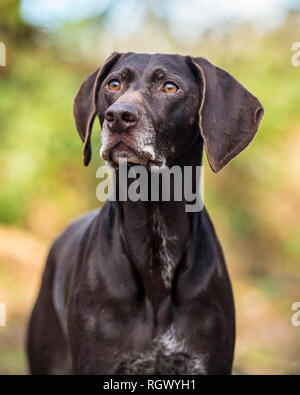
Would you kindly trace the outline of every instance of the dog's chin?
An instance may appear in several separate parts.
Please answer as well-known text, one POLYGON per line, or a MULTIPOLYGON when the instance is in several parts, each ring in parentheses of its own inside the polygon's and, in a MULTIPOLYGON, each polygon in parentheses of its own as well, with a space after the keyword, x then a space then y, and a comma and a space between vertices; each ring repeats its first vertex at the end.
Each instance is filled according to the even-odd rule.
POLYGON ((141 157, 135 154, 133 151, 131 152, 120 150, 114 149, 111 155, 111 160, 115 166, 119 166, 126 163, 133 165, 138 165, 146 167, 148 167, 148 160, 141 157))
POLYGON ((110 156, 109 163, 114 167, 119 167, 119 166, 127 163, 129 165, 138 165, 146 167, 148 167, 149 163, 148 159, 140 155, 139 155, 132 149, 128 146, 123 143, 119 143, 116 147, 113 148, 110 154, 110 156))
POLYGON ((152 158, 151 154, 147 152, 143 153, 139 153, 128 145, 121 142, 115 146, 111 149, 104 149, 101 153, 102 159, 106 161, 106 164, 110 167, 117 169, 119 166, 127 164, 128 166, 132 166, 137 165, 142 166, 150 170, 160 169, 164 167, 164 161, 152 158))

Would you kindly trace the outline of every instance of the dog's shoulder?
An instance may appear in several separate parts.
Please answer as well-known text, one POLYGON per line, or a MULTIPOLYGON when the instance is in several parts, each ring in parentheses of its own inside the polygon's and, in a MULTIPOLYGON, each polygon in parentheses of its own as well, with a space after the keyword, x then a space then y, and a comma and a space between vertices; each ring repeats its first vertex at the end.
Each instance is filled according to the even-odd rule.
POLYGON ((99 210, 94 210, 79 217, 69 224, 65 230, 55 239, 50 250, 47 261, 44 277, 47 277, 47 273, 52 273, 51 276, 52 292, 53 304, 65 334, 67 332, 66 315, 66 307, 67 305, 65 296, 66 294, 65 290, 70 286, 70 281, 72 277, 72 273, 77 267, 85 239, 88 237, 89 231, 92 227, 99 213, 99 210))
POLYGON ((80 244, 80 240, 84 237, 86 233, 96 219, 99 213, 98 209, 89 212, 85 214, 80 216, 70 223, 65 229, 54 241, 51 249, 56 251, 60 254, 71 246, 75 247, 75 246, 80 244))

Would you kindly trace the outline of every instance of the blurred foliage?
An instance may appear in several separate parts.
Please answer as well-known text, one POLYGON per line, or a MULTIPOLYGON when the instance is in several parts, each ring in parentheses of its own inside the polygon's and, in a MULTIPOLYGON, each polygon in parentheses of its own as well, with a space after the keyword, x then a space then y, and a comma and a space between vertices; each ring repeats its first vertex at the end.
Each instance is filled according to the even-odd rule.
POLYGON ((100 131, 99 123, 95 122, 93 137, 93 157, 91 166, 85 169, 81 163, 81 141, 76 132, 72 112, 73 98, 83 79, 97 67, 112 51, 177 52, 206 57, 227 70, 259 97, 265 108, 265 116, 257 136, 248 149, 217 175, 213 175, 205 160, 205 200, 223 245, 232 277, 237 306, 238 334, 235 371, 239 373, 300 373, 300 342, 299 329, 290 326, 291 304, 299 298, 300 263, 300 176, 300 69, 291 65, 291 44, 296 41, 299 30, 299 13, 291 12, 284 24, 272 30, 262 30, 250 25, 238 25, 229 31, 218 35, 209 32, 191 42, 182 42, 175 39, 164 20, 149 10, 138 34, 134 32, 118 38, 110 33, 103 23, 107 15, 106 9, 96 18, 61 26, 58 30, 43 31, 28 25, 20 18, 18 0, 2 0, 0 4, 0 40, 5 43, 7 50, 7 67, 0 67, 0 166, 1 170, 0 215, 0 300, 5 300, 9 308, 10 331, 0 328, 0 372, 24 372, 24 359, 22 351, 24 327, 38 284, 40 274, 49 242, 74 216, 100 204, 96 199, 96 169, 99 165, 100 131))
POLYGON ((15 45, 25 44, 32 36, 34 29, 25 23, 20 16, 19 7, 19 0, 2 0, 0 4, 0 13, 1 17, 0 30, 0 37, 4 37, 11 42, 14 41, 15 45))

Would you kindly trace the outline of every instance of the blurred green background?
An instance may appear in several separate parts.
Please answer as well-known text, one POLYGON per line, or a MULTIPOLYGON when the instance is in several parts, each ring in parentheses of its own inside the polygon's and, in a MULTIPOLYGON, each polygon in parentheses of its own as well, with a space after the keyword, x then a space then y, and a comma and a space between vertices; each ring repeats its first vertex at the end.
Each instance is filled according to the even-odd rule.
POLYGON ((300 171, 300 68, 292 65, 292 43, 300 41, 300 5, 298 1, 257 0, 242 2, 186 0, 147 1, 131 0, 100 1, 0 0, 0 41, 6 45, 6 67, 0 67, 0 170, 1 176, 0 199, 0 302, 6 303, 7 325, 0 328, 0 373, 26 373, 24 341, 27 320, 39 286, 40 277, 50 242, 65 225, 77 215, 100 204, 96 199, 96 169, 99 165, 100 127, 95 124, 93 138, 93 159, 90 167, 84 168, 81 161, 81 141, 76 132, 72 115, 72 100, 82 81, 113 51, 167 52, 203 56, 231 73, 261 100, 265 108, 265 116, 257 136, 248 149, 218 174, 214 175, 205 161, 205 201, 223 246, 233 284, 237 313, 237 338, 234 368, 236 374, 300 374, 300 328, 291 325, 291 305, 300 299, 300 171))

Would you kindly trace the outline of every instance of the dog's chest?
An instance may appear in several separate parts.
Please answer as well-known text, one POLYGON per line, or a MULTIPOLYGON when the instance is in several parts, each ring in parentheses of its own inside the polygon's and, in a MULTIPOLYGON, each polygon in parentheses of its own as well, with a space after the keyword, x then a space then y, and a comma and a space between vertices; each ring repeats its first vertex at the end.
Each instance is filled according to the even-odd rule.
POLYGON ((178 338, 172 325, 165 333, 154 338, 151 347, 142 352, 128 353, 121 356, 121 361, 118 365, 116 374, 147 374, 145 375, 156 374, 172 375, 181 374, 193 374, 197 375, 206 373, 205 364, 205 358, 203 355, 199 355, 189 352, 185 341, 178 338))
POLYGON ((152 222, 151 237, 150 246, 148 254, 149 260, 149 271, 151 276, 154 271, 158 272, 158 277, 161 279, 164 286, 167 290, 170 290, 175 269, 177 261, 176 256, 174 253, 174 246, 176 245, 177 237, 171 234, 158 210, 154 212, 152 222))

